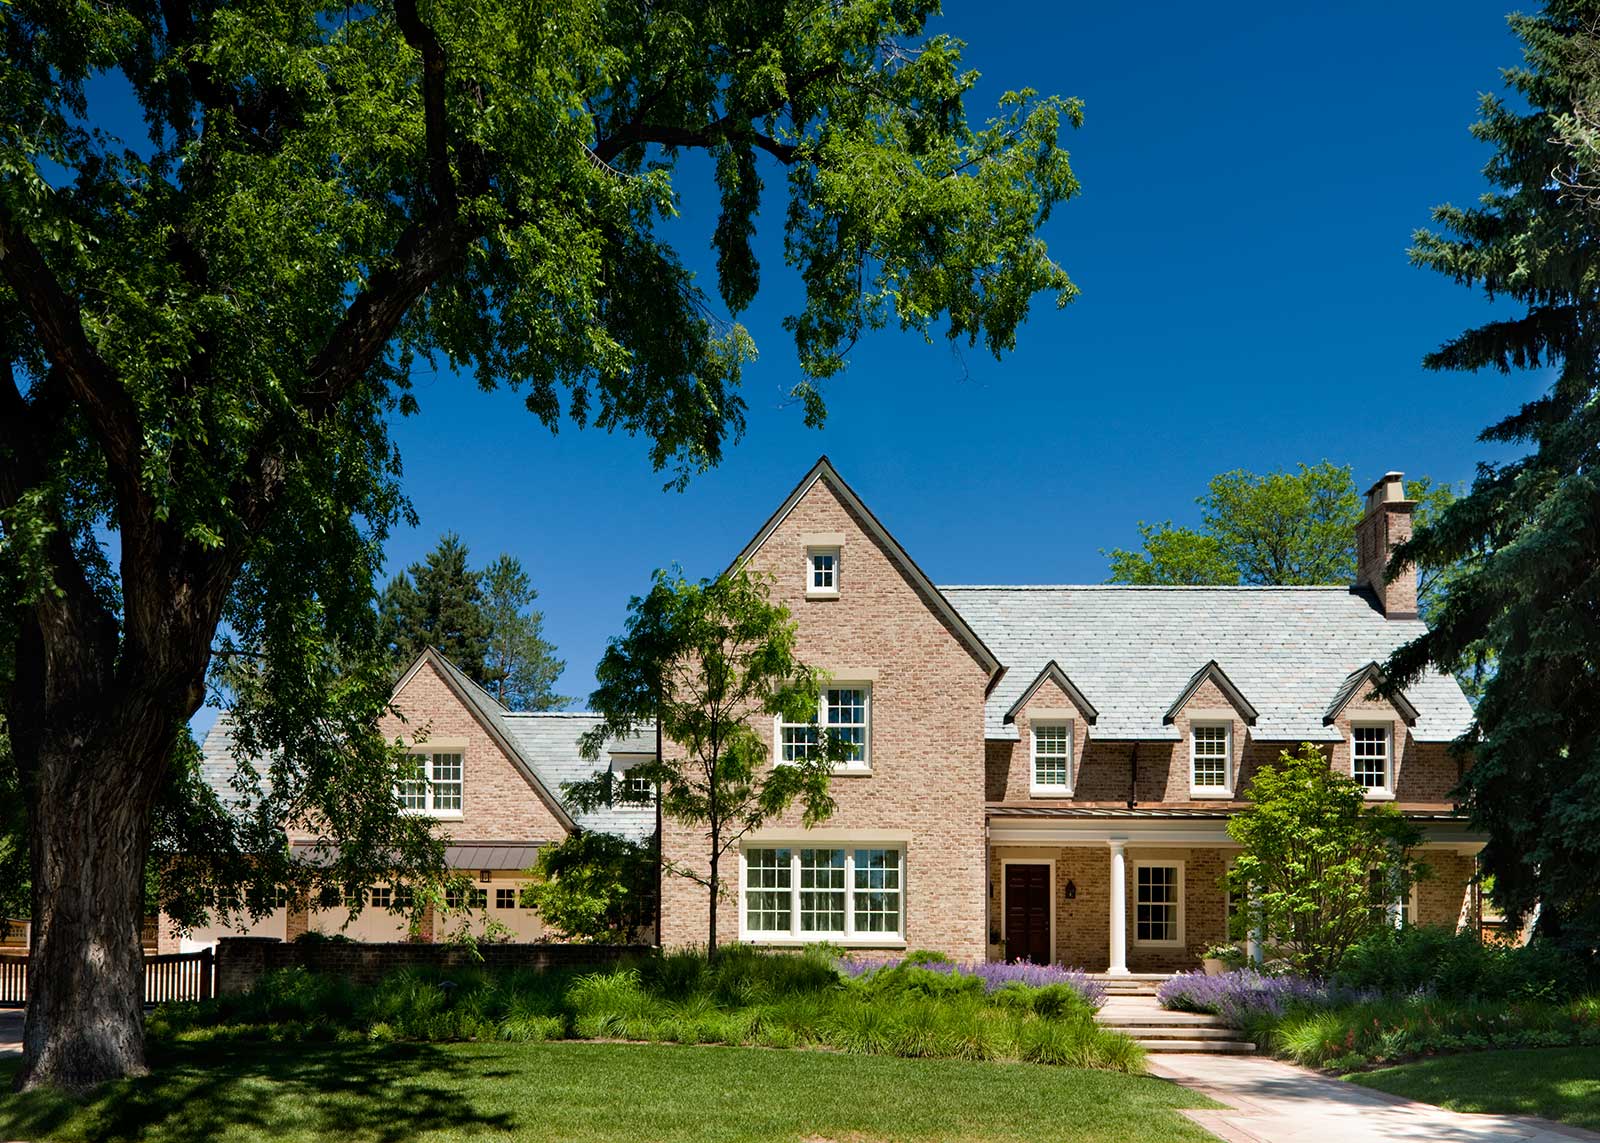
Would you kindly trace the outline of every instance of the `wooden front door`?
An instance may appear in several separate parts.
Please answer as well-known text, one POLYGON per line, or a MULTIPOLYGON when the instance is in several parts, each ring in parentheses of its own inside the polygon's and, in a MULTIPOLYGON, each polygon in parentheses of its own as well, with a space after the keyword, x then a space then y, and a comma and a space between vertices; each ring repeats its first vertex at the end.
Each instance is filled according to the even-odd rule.
POLYGON ((1006 960, 1013 961, 1025 958, 1037 964, 1048 964, 1055 960, 1051 946, 1051 887, 1050 866, 1045 864, 1010 864, 1005 867, 1005 934, 1006 960))

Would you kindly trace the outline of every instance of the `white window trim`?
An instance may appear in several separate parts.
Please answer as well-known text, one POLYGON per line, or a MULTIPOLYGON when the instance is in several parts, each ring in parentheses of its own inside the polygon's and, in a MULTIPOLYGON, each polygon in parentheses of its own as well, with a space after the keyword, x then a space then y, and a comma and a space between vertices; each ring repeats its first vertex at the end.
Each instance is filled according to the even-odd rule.
POLYGON ((441 741, 416 743, 406 749, 407 756, 423 758, 423 762, 426 806, 422 807, 401 807, 401 813, 412 816, 426 817, 438 820, 463 820, 466 801, 467 750, 465 742, 460 743, 441 741), (449 809, 435 809, 434 804, 434 784, 432 774, 432 757, 436 754, 457 755, 461 760, 461 807, 449 809))
POLYGON ((1056 897, 1057 890, 1056 871, 1056 858, 1008 858, 1002 859, 1000 922, 1001 947, 1003 952, 1007 937, 1006 927, 1007 911, 1005 896, 1008 879, 1006 871, 1010 865, 1049 865, 1049 877, 1050 947, 1052 954, 1052 963, 1058 963, 1056 939, 1057 915, 1058 911, 1056 897))
POLYGON ((1179 859, 1153 859, 1137 859, 1129 862, 1131 873, 1131 892, 1126 896, 1131 910, 1127 919, 1132 944, 1142 947, 1176 948, 1186 946, 1186 861, 1179 859), (1141 940, 1138 936, 1138 871, 1142 868, 1175 868, 1177 872, 1176 899, 1176 939, 1165 941, 1141 940))
POLYGON ((1356 772, 1356 732, 1358 728, 1378 728, 1384 732, 1386 756, 1385 767, 1385 784, 1380 787, 1363 786, 1366 798, 1375 801, 1391 800, 1395 798, 1396 763, 1394 723, 1387 720, 1369 720, 1365 721, 1352 721, 1350 735, 1348 741, 1351 775, 1353 779, 1356 772))
POLYGON ((907 847, 904 843, 875 842, 818 841, 811 839, 766 840, 742 842, 739 851, 737 893, 738 934, 740 942, 775 947, 799 947, 821 943, 829 943, 859 948, 904 948, 908 944, 905 935, 909 887, 907 847), (843 849, 845 856, 844 932, 799 935, 797 927, 800 915, 800 853, 802 849, 843 849), (857 848, 892 850, 899 852, 899 910, 900 932, 856 934, 854 905, 855 883, 855 853, 857 848), (749 849, 790 849, 790 934, 749 930, 747 923, 747 854, 749 849))
POLYGON ((839 597, 842 546, 838 544, 820 544, 806 546, 805 577, 805 596, 811 599, 830 599, 839 597), (814 586, 814 558, 822 555, 831 555, 833 559, 833 582, 831 587, 819 588, 814 586))
MULTIPOLYGON (((837 776, 869 776, 872 772, 873 758, 874 686, 871 681, 839 678, 830 680, 821 688, 815 724, 820 735, 827 728, 827 690, 832 689, 859 689, 866 693, 866 702, 862 759, 834 764, 831 772, 837 776)), ((782 731, 785 723, 781 715, 773 718, 772 761, 775 766, 789 764, 782 759, 782 731)))
POLYGON ((1188 735, 1189 745, 1189 786, 1191 799, 1232 799, 1234 795, 1237 769, 1235 758, 1233 724, 1231 720, 1211 719, 1196 719, 1190 722, 1188 735), (1226 729, 1226 760, 1225 783, 1222 787, 1195 785, 1196 742, 1195 733, 1196 728, 1207 728, 1220 727, 1226 729))
POLYGON ((1073 720, 1060 718, 1030 720, 1029 727, 1030 755, 1029 760, 1029 791, 1031 796, 1042 797, 1073 797, 1076 774, 1075 726, 1073 720), (1037 731, 1038 727, 1064 727, 1067 732, 1067 781, 1063 784, 1043 784, 1038 782, 1038 738, 1037 731))

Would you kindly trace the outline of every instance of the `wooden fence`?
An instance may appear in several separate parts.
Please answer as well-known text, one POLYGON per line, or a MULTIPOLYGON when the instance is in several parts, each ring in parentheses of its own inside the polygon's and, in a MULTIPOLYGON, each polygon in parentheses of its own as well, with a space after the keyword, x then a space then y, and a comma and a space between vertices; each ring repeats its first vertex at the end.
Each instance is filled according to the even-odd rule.
MULTIPOLYGON (((203 1000, 215 996, 215 953, 208 948, 197 952, 153 955, 144 956, 142 1000, 146 1006, 172 1000, 203 1000)), ((0 955, 0 1007, 26 1005, 29 957, 0 955)))

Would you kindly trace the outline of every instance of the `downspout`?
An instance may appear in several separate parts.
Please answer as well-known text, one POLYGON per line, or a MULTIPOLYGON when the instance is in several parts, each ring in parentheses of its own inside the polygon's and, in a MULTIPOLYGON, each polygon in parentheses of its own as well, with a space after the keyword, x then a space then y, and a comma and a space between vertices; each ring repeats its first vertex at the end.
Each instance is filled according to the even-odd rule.
POLYGON ((1130 785, 1127 803, 1127 808, 1132 809, 1136 807, 1137 782, 1138 774, 1137 761, 1140 742, 1136 739, 1133 745, 1130 768, 1130 785))
MULTIPOLYGON (((657 853, 657 901, 654 927, 655 931, 655 945, 658 950, 662 947, 662 918, 664 910, 664 847, 662 797, 662 785, 658 778, 656 785, 655 810, 655 833, 657 853)), ((660 703, 658 694, 656 725, 656 743, 655 758, 658 769, 663 764, 663 743, 660 713, 660 703)))

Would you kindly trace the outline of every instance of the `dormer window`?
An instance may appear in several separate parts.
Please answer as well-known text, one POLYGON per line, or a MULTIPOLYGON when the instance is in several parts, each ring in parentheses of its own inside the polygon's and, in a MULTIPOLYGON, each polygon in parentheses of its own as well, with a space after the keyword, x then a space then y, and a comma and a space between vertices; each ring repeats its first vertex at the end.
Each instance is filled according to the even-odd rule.
POLYGON ((1191 763, 1190 794, 1194 798, 1217 797, 1232 797, 1234 782, 1234 768, 1232 758, 1232 723, 1214 722, 1195 722, 1190 729, 1191 763))
POLYGON ((806 592, 807 597, 836 597, 839 593, 839 547, 816 547, 807 549, 806 592))
POLYGON ((1387 723, 1355 724, 1351 726, 1351 742, 1352 778, 1365 788, 1369 797, 1391 797, 1394 791, 1392 748, 1392 725, 1387 723))
POLYGON ((1072 752, 1074 735, 1072 722, 1063 720, 1046 722, 1038 721, 1031 725, 1032 753, 1032 765, 1030 793, 1036 796, 1072 796, 1072 752))

